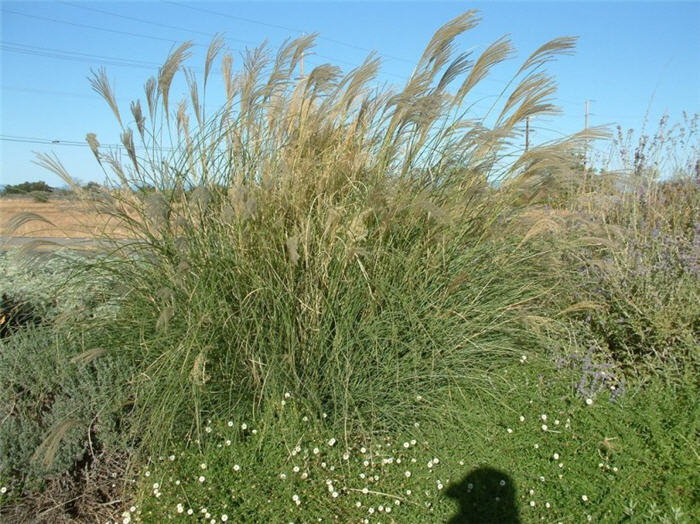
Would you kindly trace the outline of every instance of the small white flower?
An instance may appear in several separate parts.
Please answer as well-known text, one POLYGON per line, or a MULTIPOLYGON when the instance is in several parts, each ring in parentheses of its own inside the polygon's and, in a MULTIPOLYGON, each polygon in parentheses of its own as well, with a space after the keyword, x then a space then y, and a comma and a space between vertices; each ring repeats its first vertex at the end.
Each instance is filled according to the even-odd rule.
POLYGON ((344 453, 342 457, 345 460, 349 460, 349 453, 344 453))
POLYGON ((593 401, 591 398, 587 398, 585 401, 586 405, 592 405, 593 401))
POLYGON ((176 457, 174 456, 176 455, 171 455, 168 457, 170 461, 174 461, 176 457))
POLYGON ((556 425, 560 425, 560 421, 557 419, 555 419, 554 424, 556 425))
POLYGON ((227 423, 228 427, 233 427, 234 423, 233 421, 228 421, 227 423))
POLYGON ((417 442, 415 439, 412 439, 410 442, 412 446, 415 446, 417 442))
POLYGON ((356 501, 355 506, 358 508, 360 508, 362 504, 361 501, 356 501))
POLYGON ((563 466, 565 465, 561 462, 557 465, 561 468, 565 467, 563 466))
POLYGON ((212 428, 208 426, 204 428, 206 433, 210 433, 212 432, 212 428))
POLYGON ((406 490, 406 495, 410 496, 412 493, 413 492, 409 489, 406 490))
POLYGON ((521 415, 519 417, 519 421, 522 422, 526 421, 525 420, 525 417, 521 415))
POLYGON ((175 484, 179 486, 181 483, 181 481, 180 480, 176 480, 175 483, 175 484))
POLYGON ((228 521, 228 516, 226 514, 222 514, 221 517, 221 521, 224 522, 228 521))
POLYGON ((534 449, 539 449, 539 444, 535 443, 537 444, 534 444, 534 449))
POLYGON ((151 473, 149 472, 151 471, 147 471, 143 474, 147 477, 149 477, 151 473))
POLYGON ((558 453, 554 453, 553 456, 554 460, 558 460, 560 457, 558 453))
POLYGON ((368 509, 368 513, 370 514, 373 514, 375 511, 373 507, 371 507, 368 509))
POLYGON ((364 460, 363 463, 364 466, 367 467, 369 466, 369 462, 368 460, 364 460))
POLYGON ((304 480, 308 478, 308 473, 305 472, 300 475, 300 477, 303 481, 304 480))
POLYGON ((286 401, 284 400, 281 401, 281 406, 285 407, 284 406, 286 405, 286 401))
POLYGON ((502 480, 499 481, 499 485, 501 486, 505 486, 506 485, 506 481, 502 479, 502 480))
POLYGON ((534 495, 534 491, 535 490, 531 489, 530 488, 529 493, 532 497, 534 495))
POLYGON ((340 494, 336 491, 333 491, 331 495, 332 495, 333 498, 337 498, 339 495, 340 494))
POLYGON ((315 447, 313 450, 313 454, 318 455, 320 451, 319 448, 315 447))
POLYGON ((411 476, 411 471, 406 470, 404 474, 406 478, 410 478, 411 476))
POLYGON ((546 502, 545 505, 545 507, 549 509, 551 506, 552 505, 548 502, 546 502))
POLYGON ((306 416, 305 415, 302 419, 303 422, 308 422, 308 417, 306 416))
POLYGON ((546 421, 547 420, 547 416, 546 414, 542 414, 540 418, 541 418, 542 421, 546 421))
POLYGON ((325 413, 322 413, 322 418, 325 419, 327 418, 327 413, 323 412, 325 413))
POLYGON ((293 472, 296 473, 297 473, 301 470, 300 469, 298 466, 294 466, 293 468, 293 472))
POLYGON ((416 401, 420 401, 422 400, 422 396, 421 395, 417 395, 416 397, 416 401))
POLYGON ((199 480, 200 483, 203 483, 205 481, 205 477, 203 476, 199 476, 198 480, 199 480))
POLYGON ((548 426, 545 424, 544 423, 541 427, 543 431, 547 431, 548 430, 548 426))
POLYGON ((403 447, 407 449, 408 447, 409 449, 410 443, 408 442, 404 442, 403 445, 403 447))
POLYGON ((367 451, 365 447, 361 447, 360 450, 360 452, 363 454, 367 452, 365 451, 367 451))
POLYGON ((587 502, 589 500, 587 496, 587 494, 586 496, 585 494, 581 496, 581 498, 583 502, 587 502))
POLYGON ((510 428, 507 428, 507 433, 512 434, 513 432, 514 431, 510 428))
POLYGON ((240 466, 237 464, 236 464, 233 466, 233 470, 237 472, 240 471, 240 466))
POLYGON ((535 507, 536 504, 535 501, 530 501, 529 504, 531 507, 535 507))
POLYGON ((439 480, 437 483, 437 488, 438 490, 442 490, 444 486, 443 485, 439 480))
POLYGON ((193 509, 192 510, 191 508, 187 510, 187 514, 189 515, 193 515, 194 512, 193 509))
POLYGON ((337 442, 335 438, 331 438, 328 442, 328 445, 331 447, 333 447, 336 443, 337 442))
POLYGON ((279 476, 281 480, 286 480, 287 476, 285 473, 280 473, 280 475, 279 476))
POLYGON ((288 392, 287 391, 284 395, 284 398, 287 399, 291 398, 291 394, 288 392))
POLYGON ((136 511, 136 507, 135 506, 131 506, 129 509, 130 512, 133 513, 136 511))
POLYGON ((368 494, 369 491, 367 487, 363 487, 361 491, 364 494, 368 494))
POLYGON ((539 479, 541 482, 545 482, 545 478, 544 476, 540 476, 539 479))
POLYGON ((182 504, 180 503, 178 503, 176 507, 178 513, 182 513, 184 512, 184 508, 182 504))
POLYGON ((364 479, 366 478, 366 475, 364 473, 360 473, 359 476, 359 478, 364 479))
POLYGON ((459 463, 460 466, 464 466, 464 464, 465 464, 463 460, 460 460, 459 463))
POLYGON ((228 440, 225 441, 225 445, 228 446, 232 445, 231 444, 231 440, 226 439, 228 440))
POLYGON ((207 469, 207 465, 205 463, 203 463, 199 465, 202 470, 206 470, 207 469))
POLYGON ((244 424, 241 424, 241 429, 245 431, 248 427, 246 423, 242 423, 244 424))

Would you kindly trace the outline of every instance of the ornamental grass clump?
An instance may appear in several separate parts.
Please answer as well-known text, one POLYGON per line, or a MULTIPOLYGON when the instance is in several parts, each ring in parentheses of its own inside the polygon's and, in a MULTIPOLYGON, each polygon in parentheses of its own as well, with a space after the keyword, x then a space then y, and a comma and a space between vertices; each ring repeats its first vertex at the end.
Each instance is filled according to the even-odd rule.
MULTIPOLYGON (((433 394, 478 370, 498 364, 532 336, 519 323, 519 313, 545 294, 551 279, 537 268, 538 252, 509 233, 512 218, 549 175, 571 169, 568 158, 601 132, 591 130, 523 152, 513 146, 527 118, 556 113, 552 100, 556 84, 542 69, 548 62, 573 50, 574 38, 555 38, 532 53, 484 115, 474 115, 472 90, 499 64, 514 54, 509 39, 499 39, 478 56, 456 50, 457 38, 479 22, 473 10, 453 19, 436 32, 402 89, 396 92, 377 86, 380 59, 372 55, 350 73, 326 63, 297 78, 300 60, 313 49, 315 34, 288 41, 273 55, 263 47, 247 51, 237 73, 221 38, 214 39, 206 55, 202 84, 185 65, 192 44, 181 44, 145 86, 145 102, 133 101, 128 118, 118 103, 104 69, 92 73, 91 86, 104 97, 122 129, 120 150, 104 149, 94 133, 86 138, 107 179, 106 189, 90 196, 89 203, 114 220, 121 238, 106 231, 100 240, 112 247, 112 258, 95 265, 124 287, 120 308, 108 331, 119 332, 102 358, 117 358, 132 371, 137 430, 145 442, 162 444, 172 435, 201 431, 203 418, 217 412, 252 409, 285 390, 346 428, 371 431, 408 424, 415 394, 433 394), (213 113, 207 86, 214 62, 222 53, 223 101, 213 113), (172 100, 171 87, 183 71, 190 99, 172 100)), ((62 177, 81 193, 57 157, 41 155, 38 162, 62 177)))

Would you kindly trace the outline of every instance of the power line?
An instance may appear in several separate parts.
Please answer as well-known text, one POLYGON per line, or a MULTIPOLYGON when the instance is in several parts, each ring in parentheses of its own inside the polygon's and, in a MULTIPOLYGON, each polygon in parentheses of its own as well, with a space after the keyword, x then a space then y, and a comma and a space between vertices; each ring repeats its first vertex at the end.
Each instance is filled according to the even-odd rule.
MULTIPOLYGON (((71 140, 63 139, 49 139, 37 137, 33 137, 9 135, 0 134, 0 141, 31 144, 58 146, 83 147, 91 147, 84 141, 71 140)), ((110 148, 116 148, 125 149, 123 144, 114 144, 101 143, 99 147, 110 148)), ((163 147, 156 147, 155 149, 162 151, 175 151, 175 148, 163 147)), ((143 149, 143 146, 138 144, 134 144, 135 149, 143 149)), ((152 149, 150 146, 148 149, 152 149)))
MULTIPOLYGON (((194 30, 190 28, 165 24, 127 15, 125 15, 101 9, 59 0, 57 3, 63 4, 75 8, 96 12, 123 19, 134 21, 159 27, 181 31, 185 31, 189 33, 202 35, 211 38, 215 36, 205 32, 194 30)), ((226 37, 228 40, 250 44, 255 44, 255 42, 239 39, 226 37)))
POLYGON ((137 60, 123 59, 118 57, 114 57, 62 50, 53 48, 47 48, 6 41, 0 41, 0 45, 4 51, 39 56, 77 61, 88 62, 98 61, 107 64, 112 65, 143 68, 151 69, 161 65, 154 62, 149 62, 137 60))
MULTIPOLYGON (((299 33, 306 33, 306 31, 300 29, 282 25, 270 23, 248 18, 199 7, 195 7, 170 0, 161 0, 165 3, 168 3, 180 7, 225 17, 272 28, 299 33)), ((373 52, 374 50, 360 46, 356 44, 319 35, 318 39, 366 52, 373 52)), ((393 60, 404 62, 415 65, 415 60, 408 59, 387 54, 380 54, 384 57, 393 60)))
MULTIPOLYGON (((173 44, 181 42, 181 40, 162 38, 144 34, 101 27, 73 22, 47 17, 20 12, 3 8, 3 14, 7 13, 45 21, 78 27, 124 35, 166 42, 173 44)), ((202 46, 202 44, 195 44, 195 46, 202 46)))

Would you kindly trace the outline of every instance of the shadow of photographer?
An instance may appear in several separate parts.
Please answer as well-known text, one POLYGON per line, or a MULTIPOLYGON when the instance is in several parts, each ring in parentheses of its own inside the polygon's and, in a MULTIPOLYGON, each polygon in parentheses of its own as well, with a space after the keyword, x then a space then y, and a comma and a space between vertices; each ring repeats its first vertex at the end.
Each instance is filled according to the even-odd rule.
POLYGON ((451 485, 445 494, 459 505, 457 513, 449 520, 448 524, 486 523, 497 523, 501 524, 520 523, 520 519, 515 497, 515 485, 511 478, 504 472, 488 467, 481 467, 470 472, 459 482, 451 485))

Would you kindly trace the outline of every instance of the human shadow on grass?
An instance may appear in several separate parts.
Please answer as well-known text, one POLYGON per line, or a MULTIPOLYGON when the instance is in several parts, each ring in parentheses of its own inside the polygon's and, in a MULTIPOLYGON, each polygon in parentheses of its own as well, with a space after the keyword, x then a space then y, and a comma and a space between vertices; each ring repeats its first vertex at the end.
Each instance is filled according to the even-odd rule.
POLYGON ((446 491, 446 496, 454 500, 459 505, 457 513, 449 520, 448 524, 486 523, 498 523, 502 524, 521 523, 515 497, 515 485, 511 478, 504 472, 488 467, 480 467, 467 474, 460 482, 452 484, 446 491))

